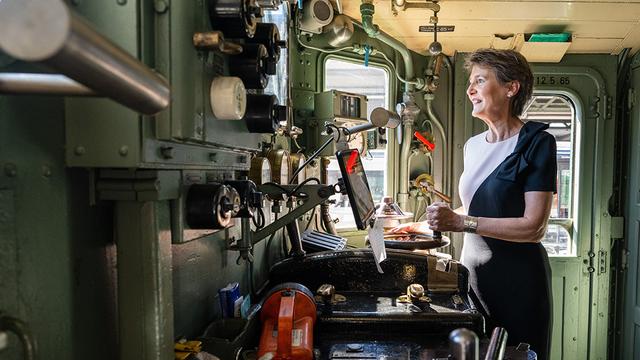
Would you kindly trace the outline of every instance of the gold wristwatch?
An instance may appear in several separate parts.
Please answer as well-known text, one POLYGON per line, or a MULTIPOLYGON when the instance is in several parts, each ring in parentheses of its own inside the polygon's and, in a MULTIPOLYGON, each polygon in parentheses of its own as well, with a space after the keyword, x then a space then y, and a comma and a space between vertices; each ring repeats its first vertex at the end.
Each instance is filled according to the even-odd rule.
POLYGON ((469 216, 465 216, 464 219, 464 232, 472 233, 476 233, 477 228, 478 224, 478 217, 469 216))

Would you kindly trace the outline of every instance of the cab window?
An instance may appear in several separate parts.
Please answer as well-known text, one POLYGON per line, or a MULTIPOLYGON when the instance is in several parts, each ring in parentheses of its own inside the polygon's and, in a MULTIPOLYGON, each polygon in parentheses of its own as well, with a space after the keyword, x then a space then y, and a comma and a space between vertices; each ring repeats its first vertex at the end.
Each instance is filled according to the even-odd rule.
POLYGON ((571 238, 573 215, 572 207, 573 203, 574 175, 574 163, 571 159, 575 159, 574 130, 576 111, 573 103, 567 97, 557 94, 535 94, 523 113, 522 120, 527 121, 531 120, 549 124, 547 131, 555 137, 557 145, 557 192, 553 197, 550 219, 545 237, 542 242, 549 255, 563 256, 572 255, 574 251, 571 238))
MULTIPOLYGON (((387 71, 383 68, 370 65, 366 67, 361 63, 355 63, 335 58, 328 58, 324 66, 324 90, 338 90, 367 96, 367 119, 374 108, 379 107, 388 108, 389 100, 389 76, 387 71)), ((369 149, 363 152, 362 161, 374 202, 378 203, 387 192, 386 186, 387 182, 385 171, 386 167, 386 148, 369 149)), ((351 209, 347 195, 334 195, 335 204, 330 207, 330 214, 339 220, 335 227, 340 230, 351 230, 356 228, 351 209)), ((328 183, 336 183, 341 176, 337 161, 332 157, 328 166, 328 183)))

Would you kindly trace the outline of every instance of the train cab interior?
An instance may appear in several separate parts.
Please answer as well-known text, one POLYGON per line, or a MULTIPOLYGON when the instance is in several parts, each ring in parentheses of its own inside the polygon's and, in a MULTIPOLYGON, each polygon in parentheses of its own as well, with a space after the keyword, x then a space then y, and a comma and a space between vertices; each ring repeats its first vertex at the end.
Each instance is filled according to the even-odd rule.
POLYGON ((519 119, 545 123, 556 142, 557 186, 542 243, 551 267, 552 313, 550 360, 640 360, 640 90, 640 0, 191 0, 0 0, 0 359, 318 359, 458 359, 536 359, 538 348, 509 341, 509 331, 492 325, 474 297, 467 268, 460 261, 464 240, 460 231, 394 236, 388 230, 403 223, 425 221, 428 207, 438 201, 460 208, 459 180, 464 170, 464 146, 468 139, 488 129, 484 122, 473 117, 468 95, 469 71, 464 62, 472 52, 484 48, 513 50, 525 56, 533 71, 533 93, 519 119))

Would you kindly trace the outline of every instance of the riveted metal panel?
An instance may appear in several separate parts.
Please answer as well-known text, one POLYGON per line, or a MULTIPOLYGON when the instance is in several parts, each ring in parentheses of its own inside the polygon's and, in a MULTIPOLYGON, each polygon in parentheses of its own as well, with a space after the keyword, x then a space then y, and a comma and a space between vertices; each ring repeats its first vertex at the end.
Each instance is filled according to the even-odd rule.
POLYGON ((17 275, 18 271, 15 220, 14 192, 10 189, 0 189, 0 293, 4 295, 0 299, 0 312, 5 312, 9 314, 16 314, 18 309, 18 279, 17 275))

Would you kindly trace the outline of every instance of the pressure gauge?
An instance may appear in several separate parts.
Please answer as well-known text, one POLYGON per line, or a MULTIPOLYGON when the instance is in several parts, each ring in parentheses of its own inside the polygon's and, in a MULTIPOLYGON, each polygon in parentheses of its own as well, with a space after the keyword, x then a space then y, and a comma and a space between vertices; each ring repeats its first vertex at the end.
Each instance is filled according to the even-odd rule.
POLYGON ((271 164, 272 172, 272 181, 282 185, 287 185, 288 183, 290 171, 290 157, 288 152, 283 149, 278 150, 273 150, 269 152, 268 157, 271 164))
POLYGON ((366 146, 367 141, 366 140, 366 132, 362 132, 351 136, 351 140, 348 143, 349 148, 352 149, 357 149, 360 153, 361 154, 365 154, 367 149, 366 146))
POLYGON ((271 182, 272 176, 272 171, 270 163, 267 157, 256 157, 251 161, 251 165, 249 173, 249 179, 255 183, 259 185, 264 183, 271 182))
MULTIPOLYGON (((303 165, 306 160, 305 154, 301 153, 296 153, 291 155, 291 175, 299 169, 303 165)), ((306 172, 304 169, 299 171, 299 174, 291 181, 295 184, 299 184, 306 180, 306 172)))

